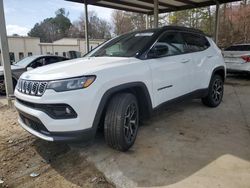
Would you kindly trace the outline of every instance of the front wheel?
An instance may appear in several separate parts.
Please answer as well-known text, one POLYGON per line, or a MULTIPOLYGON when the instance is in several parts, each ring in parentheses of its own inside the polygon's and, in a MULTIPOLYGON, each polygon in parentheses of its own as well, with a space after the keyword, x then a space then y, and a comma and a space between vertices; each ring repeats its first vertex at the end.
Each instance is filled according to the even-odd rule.
POLYGON ((208 95, 202 99, 203 104, 210 107, 217 107, 221 102, 223 97, 224 89, 224 82, 221 76, 219 75, 214 75, 211 80, 209 88, 208 95))
POLYGON ((106 143, 113 148, 122 151, 126 151, 134 144, 137 134, 139 122, 139 110, 137 100, 135 96, 133 94, 129 93, 121 93, 116 95, 110 100, 110 101, 107 107, 107 109, 104 122, 104 132, 106 143))

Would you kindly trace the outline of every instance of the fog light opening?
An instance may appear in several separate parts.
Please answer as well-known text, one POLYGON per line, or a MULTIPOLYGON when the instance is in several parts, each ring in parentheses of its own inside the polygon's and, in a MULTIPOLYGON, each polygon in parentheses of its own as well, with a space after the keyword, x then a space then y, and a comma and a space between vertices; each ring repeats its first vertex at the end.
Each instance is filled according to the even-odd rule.
POLYGON ((71 109, 67 107, 66 106, 66 110, 65 108, 67 114, 71 114, 71 109))

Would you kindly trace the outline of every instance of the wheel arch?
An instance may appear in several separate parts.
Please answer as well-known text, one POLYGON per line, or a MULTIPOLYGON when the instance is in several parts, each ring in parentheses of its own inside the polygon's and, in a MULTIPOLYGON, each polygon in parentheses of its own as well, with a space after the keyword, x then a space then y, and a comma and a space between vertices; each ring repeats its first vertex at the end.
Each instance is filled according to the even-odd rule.
POLYGON ((146 85, 142 82, 134 82, 130 83, 127 83, 116 86, 109 89, 104 93, 101 99, 96 112, 93 123, 92 128, 96 129, 94 130, 96 131, 100 123, 103 119, 104 117, 107 105, 112 97, 117 94, 119 93, 126 92, 134 94, 137 99, 140 111, 140 116, 144 118, 145 118, 151 115, 152 111, 152 103, 150 95, 146 85))
MULTIPOLYGON (((212 78, 215 74, 216 76, 216 74, 221 76, 224 82, 226 78, 226 70, 224 66, 218 66, 220 67, 216 67, 213 71, 211 77, 212 78)), ((211 79, 210 80, 211 82, 211 79)))

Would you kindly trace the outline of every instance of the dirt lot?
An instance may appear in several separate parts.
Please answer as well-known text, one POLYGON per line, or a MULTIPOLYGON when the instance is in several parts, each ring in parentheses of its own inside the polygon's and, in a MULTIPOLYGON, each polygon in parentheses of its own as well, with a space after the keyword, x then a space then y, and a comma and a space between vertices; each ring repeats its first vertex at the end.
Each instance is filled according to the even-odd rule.
POLYGON ((16 119, 16 111, 0 104, 0 179, 5 181, 0 186, 19 187, 114 187, 109 181, 113 183, 118 187, 149 187, 162 186, 174 188, 250 188, 250 108, 250 77, 230 77, 225 86, 225 96, 221 105, 215 109, 204 107, 199 100, 195 100, 183 103, 155 114, 155 116, 145 122, 140 128, 137 140, 133 148, 127 154, 111 150, 104 142, 103 136, 99 135, 92 145, 85 147, 70 145, 49 143, 31 136, 18 126, 16 119), (39 176, 34 178, 30 177, 31 172, 39 173, 39 176))
POLYGON ((1 104, 0 105, 0 172, 0 179, 4 181, 4 183, 0 185, 0 187, 26 187, 24 188, 33 187, 54 187, 94 187, 107 188, 114 187, 112 184, 108 183, 106 179, 101 172, 96 169, 94 165, 86 160, 84 155, 82 155, 76 150, 72 149, 67 145, 50 143, 39 140, 29 134, 19 127, 17 121, 17 114, 15 110, 1 104), (38 173, 39 177, 30 177, 30 173, 38 173))

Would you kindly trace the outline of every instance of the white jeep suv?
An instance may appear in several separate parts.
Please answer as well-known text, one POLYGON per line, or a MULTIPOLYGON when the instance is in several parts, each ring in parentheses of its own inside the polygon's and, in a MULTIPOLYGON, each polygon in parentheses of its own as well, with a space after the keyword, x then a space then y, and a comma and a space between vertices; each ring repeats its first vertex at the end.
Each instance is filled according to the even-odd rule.
POLYGON ((19 113, 19 122, 22 127, 35 136, 50 141, 68 141, 80 139, 90 140, 94 138, 98 127, 104 127, 104 132, 106 143, 117 150, 126 151, 132 146, 136 138, 140 119, 147 117, 156 109, 163 105, 187 98, 201 98, 203 103, 211 108, 219 105, 223 96, 223 85, 226 74, 224 61, 221 52, 210 38, 205 36, 201 31, 182 27, 166 26, 160 28, 128 33, 106 42, 88 54, 84 58, 76 59, 40 68, 24 73, 18 81, 15 91, 16 100, 15 105, 19 113))

